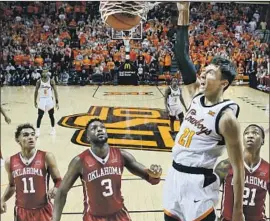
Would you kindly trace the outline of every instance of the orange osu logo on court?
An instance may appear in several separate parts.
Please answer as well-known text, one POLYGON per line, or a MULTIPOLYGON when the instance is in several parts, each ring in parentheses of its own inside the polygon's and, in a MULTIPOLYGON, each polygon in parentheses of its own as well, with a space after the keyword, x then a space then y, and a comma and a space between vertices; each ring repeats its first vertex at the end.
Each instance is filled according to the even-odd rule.
POLYGON ((87 113, 77 114, 62 117, 58 123, 60 126, 77 129, 70 140, 77 145, 89 146, 86 137, 85 126, 90 119, 97 118, 101 119, 104 123, 107 129, 108 137, 108 143, 113 147, 129 149, 163 151, 170 151, 174 143, 174 141, 170 133, 169 121, 164 111, 160 109, 120 107, 91 106, 87 113))

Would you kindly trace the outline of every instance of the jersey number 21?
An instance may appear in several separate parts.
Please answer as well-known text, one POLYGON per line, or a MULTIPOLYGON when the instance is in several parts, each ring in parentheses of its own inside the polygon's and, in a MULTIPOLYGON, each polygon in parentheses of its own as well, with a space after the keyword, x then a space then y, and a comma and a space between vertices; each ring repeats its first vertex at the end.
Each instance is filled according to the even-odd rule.
POLYGON ((178 141, 178 143, 182 146, 187 147, 185 148, 189 148, 190 144, 191 144, 192 138, 195 133, 196 132, 189 129, 190 128, 185 128, 184 131, 180 137, 178 141))

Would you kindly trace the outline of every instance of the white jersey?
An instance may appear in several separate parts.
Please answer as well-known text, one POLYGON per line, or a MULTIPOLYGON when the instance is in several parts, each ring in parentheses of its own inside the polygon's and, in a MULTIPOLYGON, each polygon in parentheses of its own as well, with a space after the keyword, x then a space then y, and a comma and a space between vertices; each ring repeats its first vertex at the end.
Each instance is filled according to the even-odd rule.
POLYGON ((178 86, 177 90, 174 90, 170 85, 169 87, 171 92, 168 97, 167 102, 169 107, 174 106, 180 106, 180 100, 181 90, 178 86))
POLYGON ((200 94, 195 96, 192 101, 187 113, 186 114, 184 120, 176 137, 174 146, 172 150, 173 159, 176 163, 192 167, 201 167, 211 169, 213 169, 217 159, 222 153, 225 146, 224 139, 219 133, 219 121, 223 111, 228 108, 232 109, 237 118, 238 117, 239 111, 239 106, 231 100, 224 100, 223 102, 210 106, 204 106, 204 95, 200 94))
POLYGON ((50 82, 50 80, 51 82, 50 77, 47 82, 42 82, 44 81, 40 80, 39 97, 42 98, 47 98, 52 97, 52 87, 50 82))

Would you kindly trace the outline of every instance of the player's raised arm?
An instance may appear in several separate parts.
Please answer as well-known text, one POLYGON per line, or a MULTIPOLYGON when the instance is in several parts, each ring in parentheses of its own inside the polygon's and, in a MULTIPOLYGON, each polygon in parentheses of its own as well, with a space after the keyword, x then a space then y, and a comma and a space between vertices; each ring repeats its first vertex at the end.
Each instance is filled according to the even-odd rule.
POLYGON ((229 169, 231 165, 228 159, 224 160, 218 163, 214 170, 214 172, 218 175, 220 180, 220 184, 222 184, 224 181, 229 171, 229 169))
POLYGON ((122 150, 121 149, 121 153, 124 159, 124 165, 131 173, 140 177, 144 179, 153 185, 155 185, 159 183, 160 181, 160 177, 162 173, 162 170, 160 166, 158 165, 151 165, 150 169, 146 168, 145 166, 138 162, 136 160, 133 155, 132 155, 126 151, 122 150))
POLYGON ((53 221, 60 221, 63 209, 66 202, 67 194, 81 173, 81 168, 82 168, 80 159, 79 157, 75 157, 71 162, 69 165, 68 170, 64 177, 58 190, 55 197, 53 213, 53 221))
POLYGON ((5 162, 5 168, 7 172, 8 176, 9 183, 2 197, 1 198, 1 210, 0 212, 1 214, 6 212, 7 209, 6 202, 7 201, 12 197, 15 192, 15 184, 13 179, 12 176, 10 169, 10 159, 7 159, 5 162))
POLYGON ((244 168, 243 153, 241 139, 240 125, 235 116, 233 112, 229 109, 224 112, 219 123, 219 130, 222 136, 224 137, 230 162, 232 166, 233 170, 233 181, 234 201, 232 221, 243 221, 243 202, 244 180, 244 168))
POLYGON ((175 55, 179 68, 181 72, 184 83, 184 84, 188 86, 189 93, 193 96, 194 96, 198 87, 198 83, 196 81, 196 69, 193 63, 190 58, 189 53, 189 36, 188 32, 189 24, 189 7, 190 3, 188 2, 178 2, 177 5, 179 13, 177 31, 175 49, 175 55))

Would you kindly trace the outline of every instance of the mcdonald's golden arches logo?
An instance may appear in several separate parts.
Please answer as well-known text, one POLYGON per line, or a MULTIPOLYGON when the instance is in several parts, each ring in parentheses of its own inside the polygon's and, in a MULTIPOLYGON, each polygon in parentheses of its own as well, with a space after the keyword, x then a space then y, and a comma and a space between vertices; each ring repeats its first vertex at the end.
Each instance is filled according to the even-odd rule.
POLYGON ((125 63, 124 66, 125 71, 126 70, 130 70, 131 68, 131 64, 129 63, 125 63))

